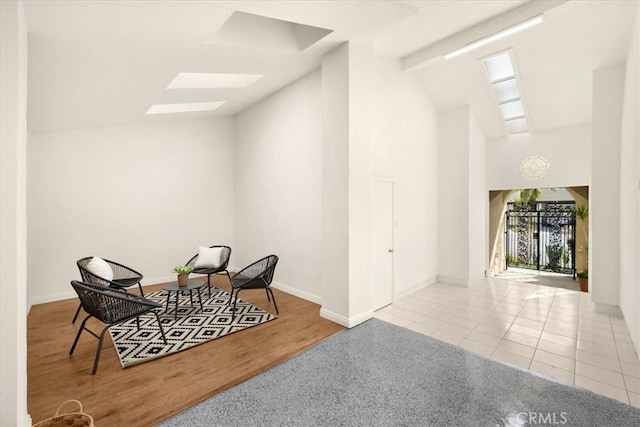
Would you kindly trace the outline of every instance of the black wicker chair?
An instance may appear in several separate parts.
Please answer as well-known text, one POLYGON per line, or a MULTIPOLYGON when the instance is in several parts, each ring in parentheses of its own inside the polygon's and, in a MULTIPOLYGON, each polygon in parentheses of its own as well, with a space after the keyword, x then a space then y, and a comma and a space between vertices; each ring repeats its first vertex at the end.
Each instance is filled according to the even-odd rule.
POLYGON ((99 343, 94 362, 92 374, 96 374, 102 348, 105 333, 110 327, 135 318, 139 327, 139 316, 149 313, 155 314, 165 345, 167 341, 158 314, 154 309, 163 307, 162 305, 144 297, 128 293, 121 289, 114 289, 94 284, 76 281, 70 282, 79 297, 83 308, 89 315, 83 320, 69 353, 73 354, 83 329, 87 331, 92 335, 99 339, 99 343), (86 327, 86 323, 92 316, 106 324, 99 336, 86 327))
MULTIPOLYGON (((216 267, 208 268, 198 267, 200 268, 194 268, 193 273, 200 274, 207 274, 207 284, 209 298, 211 296, 210 292, 211 284, 210 279, 211 275, 216 274, 226 274, 228 277, 231 284, 231 277, 228 271, 228 266, 231 254, 231 248, 227 246, 218 245, 214 245, 209 248, 221 248, 220 265, 216 267)), ((199 255, 200 254, 195 254, 185 265, 194 267, 199 255)))
MULTIPOLYGON (((113 280, 108 280, 90 272, 87 266, 93 257, 86 257, 77 261, 77 265, 79 269, 82 281, 114 289, 123 289, 128 288, 137 284, 141 295, 144 296, 141 284, 142 274, 128 267, 113 261, 107 260, 103 260, 109 265, 113 272, 113 280)), ((73 318, 72 323, 76 323, 75 322, 83 305, 80 304, 73 318)))
POLYGON ((278 308, 276 302, 275 297, 270 287, 273 278, 276 265, 279 259, 277 255, 270 255, 249 265, 234 275, 230 282, 232 286, 230 299, 228 305, 233 301, 232 316, 232 321, 235 316, 237 299, 240 291, 246 289, 265 289, 269 303, 273 298, 273 303, 277 314, 279 314, 278 308))

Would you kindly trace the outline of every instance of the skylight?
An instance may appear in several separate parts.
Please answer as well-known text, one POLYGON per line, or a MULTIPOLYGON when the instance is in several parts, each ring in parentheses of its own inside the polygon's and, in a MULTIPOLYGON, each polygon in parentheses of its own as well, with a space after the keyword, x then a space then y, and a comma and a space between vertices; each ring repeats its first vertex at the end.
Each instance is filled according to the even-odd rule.
POLYGON ((167 89, 198 89, 221 88, 245 88, 251 85, 263 77, 263 74, 233 74, 211 73, 197 73, 181 72, 174 79, 167 87, 167 89))
POLYGON ((492 85, 497 99, 499 103, 506 102, 512 100, 519 99, 520 95, 515 78, 509 78, 509 79, 498 82, 492 85))
POLYGON ((501 109, 504 118, 507 122, 509 120, 523 118, 524 116, 524 109, 521 101, 519 99, 512 101, 499 104, 501 109))
POLYGON ((507 51, 499 54, 484 58, 483 61, 494 94, 509 133, 516 133, 527 132, 529 128, 521 91, 519 87, 515 69, 510 52, 507 51))
POLYGON ((146 111, 146 115, 155 114, 178 113, 189 112, 214 111, 226 102, 224 101, 213 101, 211 102, 183 103, 173 104, 154 104, 146 111))
POLYGON ((485 60, 486 67, 490 77, 491 81, 493 82, 507 78, 511 78, 515 77, 515 74, 509 53, 507 52, 491 57, 485 60))

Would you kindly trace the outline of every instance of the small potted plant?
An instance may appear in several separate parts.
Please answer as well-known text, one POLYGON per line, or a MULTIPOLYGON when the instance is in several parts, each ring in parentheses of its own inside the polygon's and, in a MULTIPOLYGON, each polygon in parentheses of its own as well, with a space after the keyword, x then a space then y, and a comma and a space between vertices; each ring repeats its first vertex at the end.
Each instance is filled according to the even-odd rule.
POLYGON ((587 206, 583 205, 577 205, 574 210, 575 216, 582 221, 582 229, 584 237, 584 243, 579 247, 578 251, 584 253, 585 260, 583 269, 576 272, 581 290, 583 292, 588 292, 588 272, 589 268, 588 264, 589 246, 589 242, 587 230, 587 221, 589 214, 589 210, 587 206))
POLYGON ((195 269, 191 266, 178 266, 173 269, 173 270, 178 276, 178 283, 180 287, 182 287, 187 286, 189 274, 195 269))
POLYGON ((588 292, 588 269, 584 269, 577 272, 576 274, 578 278, 580 289, 583 292, 588 292))

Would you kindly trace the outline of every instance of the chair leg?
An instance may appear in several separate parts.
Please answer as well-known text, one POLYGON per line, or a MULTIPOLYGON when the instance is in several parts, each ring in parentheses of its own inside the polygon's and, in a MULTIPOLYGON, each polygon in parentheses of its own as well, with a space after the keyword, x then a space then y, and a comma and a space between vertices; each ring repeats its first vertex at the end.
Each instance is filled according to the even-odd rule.
POLYGON ((140 324, 139 317, 140 316, 136 317, 137 330, 140 330, 140 324))
POLYGON ((237 301, 239 293, 241 289, 240 288, 236 290, 234 302, 232 310, 232 321, 234 320, 237 308, 237 301))
POLYGON ((229 280, 230 288, 232 288, 232 282, 230 274, 226 269, 225 272, 229 280))
POLYGON ((195 289, 197 290, 199 304, 201 308, 201 312, 203 312, 204 311, 202 302, 202 298, 201 293, 199 288, 195 289))
POLYGON ((230 294, 230 298, 227 304, 228 305, 230 306, 233 300, 233 297, 235 289, 232 286, 230 294))
POLYGON ((93 368, 92 373, 92 375, 95 375, 97 371, 98 366, 102 348, 104 336, 110 325, 108 325, 104 328, 103 329, 99 339, 98 349, 97 350, 93 368))
POLYGON ((79 329, 75 339, 70 350, 69 355, 73 355, 74 352, 78 341, 80 336, 82 332, 85 328, 85 325, 87 321, 91 316, 92 315, 88 315, 83 321, 79 329))
POLYGON ((77 319, 78 316, 82 307, 82 303, 80 303, 73 318, 72 323, 74 324, 77 319))
POLYGON ((140 295, 143 296, 144 296, 143 290, 140 282, 138 282, 139 289, 140 291, 140 295))
POLYGON ((207 282, 208 292, 208 296, 210 299, 211 295, 211 284, 210 280, 211 274, 208 274, 207 282))
POLYGON ((270 294, 269 293, 269 289, 267 288, 265 288, 265 290, 268 300, 268 302, 271 302, 270 294))
POLYGON ((160 319, 157 312, 153 311, 152 311, 153 313, 156 317, 159 327, 162 336, 165 344, 168 344, 160 319))
POLYGON ((272 288, 267 287, 266 289, 268 294, 270 293, 273 301, 274 306, 276 310, 276 314, 279 314, 278 308, 277 306, 275 297, 271 289, 272 288))

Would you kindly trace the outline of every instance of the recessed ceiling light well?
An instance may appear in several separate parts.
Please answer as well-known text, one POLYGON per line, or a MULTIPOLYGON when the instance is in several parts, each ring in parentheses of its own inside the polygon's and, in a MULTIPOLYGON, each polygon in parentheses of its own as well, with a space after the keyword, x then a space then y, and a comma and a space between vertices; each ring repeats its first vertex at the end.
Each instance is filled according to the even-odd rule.
POLYGON ((212 73, 202 73, 180 72, 167 87, 167 89, 198 89, 221 88, 245 88, 253 84, 264 76, 261 74, 234 74, 212 73))
POLYGON ((454 58, 470 51, 486 45, 493 42, 507 37, 511 35, 541 23, 544 21, 544 14, 540 14, 490 35, 471 42, 460 48, 445 54, 444 58, 448 60, 454 58))
POLYGON ((301 52, 315 44, 333 32, 333 30, 286 21, 259 15, 242 12, 236 10, 206 43, 212 44, 267 49, 272 49, 301 52))
POLYGON ((169 104, 154 104, 146 111, 145 115, 158 114, 177 113, 211 111, 215 110, 225 103, 225 101, 214 101, 210 102, 183 103, 169 104))

